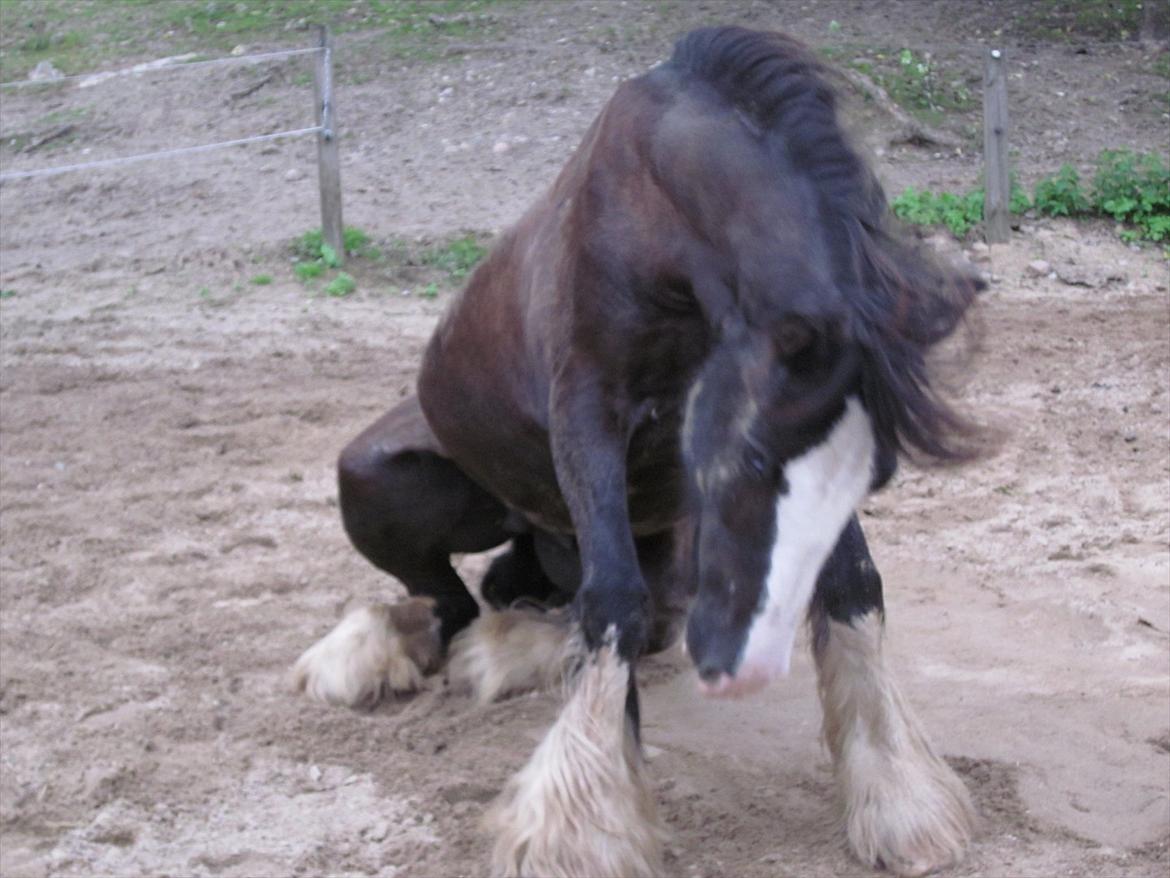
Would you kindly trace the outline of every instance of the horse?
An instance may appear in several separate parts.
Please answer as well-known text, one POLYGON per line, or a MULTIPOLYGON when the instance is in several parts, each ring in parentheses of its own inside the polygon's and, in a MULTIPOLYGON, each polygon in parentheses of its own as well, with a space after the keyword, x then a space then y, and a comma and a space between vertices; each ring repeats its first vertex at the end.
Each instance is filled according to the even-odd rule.
POLYGON ((928 352, 958 328, 982 283, 933 261, 894 227, 878 180, 843 134, 828 72, 805 46, 782 34, 717 26, 682 36, 668 61, 619 86, 553 184, 498 242, 441 319, 425 352, 416 391, 345 446, 338 464, 342 522, 357 551, 407 587, 408 607, 359 607, 297 661, 294 683, 320 700, 356 707, 413 687, 447 655, 450 680, 469 684, 483 700, 566 678, 568 696, 552 729, 489 811, 495 875, 658 875, 664 836, 641 758, 636 664, 682 637, 703 692, 715 698, 748 694, 787 672, 797 630, 807 619, 845 837, 863 864, 915 876, 958 861, 971 836, 975 813, 963 783, 935 751, 882 656, 883 588, 855 510, 864 497, 889 482, 900 456, 951 463, 975 457, 975 428, 943 398, 928 366, 928 352), (485 613, 452 566, 451 555, 503 547, 479 586, 485 613))

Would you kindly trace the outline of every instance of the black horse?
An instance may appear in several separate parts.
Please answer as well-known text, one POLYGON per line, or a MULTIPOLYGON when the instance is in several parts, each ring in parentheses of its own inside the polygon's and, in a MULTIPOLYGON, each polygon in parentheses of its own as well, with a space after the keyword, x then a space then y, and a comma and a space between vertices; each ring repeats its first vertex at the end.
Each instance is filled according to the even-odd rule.
MULTIPOLYGON (((968 431, 932 388, 926 365, 928 349, 953 331, 978 290, 976 281, 941 269, 891 231, 882 189, 841 133, 827 76, 806 48, 783 35, 717 27, 687 34, 668 62, 620 86, 552 187, 500 241, 437 328, 423 362, 417 392, 347 446, 340 459, 341 507, 346 530, 364 556, 434 604, 438 650, 450 647, 452 668, 488 697, 553 676, 576 643, 578 680, 559 721, 494 809, 495 871, 506 874, 624 875, 656 872, 661 841, 638 755, 635 663, 642 654, 668 646, 686 621, 686 645, 706 693, 745 693, 786 672, 797 627, 810 620, 825 718, 849 842, 862 861, 915 875, 957 860, 970 836, 971 806, 961 782, 932 750, 881 659, 882 590, 854 510, 865 494, 887 483, 900 452, 949 461, 969 456, 968 431), (481 584, 481 596, 498 611, 477 619, 480 608, 450 564, 451 554, 486 550, 510 541, 481 584), (549 615, 506 609, 521 600, 572 609, 549 615)), ((319 698, 353 705, 414 684, 433 656, 383 608, 362 608, 300 659, 296 680, 319 698)))

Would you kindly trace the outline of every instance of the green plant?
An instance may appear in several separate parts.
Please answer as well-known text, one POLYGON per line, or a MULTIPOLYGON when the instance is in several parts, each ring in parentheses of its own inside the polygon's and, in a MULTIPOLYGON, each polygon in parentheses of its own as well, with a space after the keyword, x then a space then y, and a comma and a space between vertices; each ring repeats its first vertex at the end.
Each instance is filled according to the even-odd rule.
POLYGON ((1034 206, 1038 212, 1045 215, 1070 217, 1083 215, 1090 210, 1090 202, 1080 184, 1079 175, 1075 167, 1069 164, 1064 164, 1055 175, 1040 180, 1036 185, 1034 192, 1034 206))
POLYGON ((325 269, 323 262, 318 260, 310 262, 298 262, 294 264, 294 273, 298 279, 304 282, 318 277, 322 275, 325 269))
POLYGON ((1093 182, 1093 203, 1099 211, 1119 222, 1135 226, 1139 236, 1154 241, 1170 240, 1170 166, 1154 154, 1136 154, 1129 150, 1103 150, 1097 161, 1097 167, 1093 182))
POLYGON ((0 299, 4 299, 11 298, 17 295, 16 290, 12 289, 0 289, 0 299))
POLYGON ((450 279, 457 282, 465 278, 475 266, 487 253, 486 248, 472 235, 465 235, 454 239, 441 246, 433 248, 425 253, 423 257, 424 264, 430 265, 445 271, 450 279))
POLYGON ((352 276, 344 272, 341 272, 327 284, 324 289, 327 294, 334 297, 343 297, 352 293, 356 288, 356 282, 352 276))
POLYGON ((272 275, 267 274, 259 274, 252 277, 249 281, 254 285, 261 286, 270 285, 273 281, 272 275))
MULTIPOLYGON (((305 282, 321 277, 329 270, 339 270, 342 261, 337 251, 324 241, 322 229, 312 229, 292 241, 291 248, 295 260, 293 270, 298 279, 305 282)), ((356 258, 381 259, 381 251, 372 244, 371 237, 361 229, 347 226, 343 231, 343 246, 347 255, 356 258)), ((332 296, 346 296, 355 290, 356 282, 352 276, 342 272, 333 277, 325 287, 325 292, 332 296)))
POLYGON ((1131 227, 1121 230, 1121 237, 1128 241, 1143 239, 1154 241, 1170 241, 1170 165, 1154 154, 1135 154, 1129 150, 1103 150, 1098 156, 1091 190, 1085 191, 1076 168, 1066 164, 1057 173, 1038 181, 1035 191, 1035 208, 1040 213, 1053 216, 1104 216, 1131 227))
POLYGON ((909 187, 891 202, 891 208, 895 215, 910 223, 924 225, 945 225, 956 237, 962 237, 983 219, 983 190, 974 190, 962 196, 947 192, 939 193, 909 187))
MULTIPOLYGON (((891 208, 896 216, 912 224, 945 226, 957 237, 962 237, 983 220, 985 190, 979 187, 961 195, 945 192, 938 193, 928 190, 919 190, 909 187, 891 202, 891 208)), ((1013 175, 1010 185, 1009 210, 1012 214, 1020 214, 1031 208, 1031 203, 1022 187, 1018 184, 1013 175)))
POLYGON ((432 281, 422 288, 419 292, 419 296, 426 299, 433 299, 437 297, 438 293, 438 285, 432 281))

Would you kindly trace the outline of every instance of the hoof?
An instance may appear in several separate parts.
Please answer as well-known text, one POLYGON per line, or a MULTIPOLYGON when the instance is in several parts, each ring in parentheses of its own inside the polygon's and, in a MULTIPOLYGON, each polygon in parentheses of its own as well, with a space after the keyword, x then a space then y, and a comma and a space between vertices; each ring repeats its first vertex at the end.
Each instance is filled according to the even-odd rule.
POLYGON ((824 709, 824 735, 832 754, 843 823, 849 844, 856 857, 871 866, 884 868, 900 876, 919 876, 953 865, 961 859, 971 839, 976 822, 975 812, 964 784, 932 748, 922 728, 885 663, 881 651, 881 620, 873 613, 852 625, 829 622, 827 641, 817 653, 820 695, 824 709))
POLYGON ((944 761, 930 753, 930 759, 888 758, 885 764, 857 765, 845 791, 844 821, 850 846, 857 857, 872 866, 886 869, 900 876, 921 876, 953 865, 961 860, 970 841, 975 822, 975 813, 964 785, 944 761))
POLYGON ((292 668, 291 681, 293 689, 319 701, 354 708, 371 708, 388 693, 401 694, 417 690, 421 686, 423 675, 436 669, 441 653, 437 619, 431 611, 432 602, 422 599, 412 599, 396 605, 377 604, 358 607, 349 612, 331 632, 304 652, 292 668))
POLYGON ((624 712, 630 667, 619 659, 612 648, 605 647, 586 663, 562 712, 524 768, 512 778, 485 818, 485 826, 495 837, 490 871, 497 876, 548 876, 552 878, 600 878, 606 876, 645 878, 662 873, 661 854, 666 834, 657 817, 655 798, 645 773, 639 748, 624 712))
POLYGON ((573 652, 570 622, 566 613, 511 609, 483 614, 451 641, 448 671, 449 680, 455 686, 469 688, 480 703, 485 704, 507 694, 549 687, 560 682, 573 652))

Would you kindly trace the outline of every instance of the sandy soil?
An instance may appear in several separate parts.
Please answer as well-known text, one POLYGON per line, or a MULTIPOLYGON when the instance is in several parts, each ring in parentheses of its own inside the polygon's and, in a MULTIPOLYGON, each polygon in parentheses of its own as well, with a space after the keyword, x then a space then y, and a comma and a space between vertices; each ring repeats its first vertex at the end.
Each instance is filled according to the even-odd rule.
MULTIPOLYGON (((341 301, 310 294, 290 276, 284 242, 317 222, 312 144, 296 143, 0 186, 0 288, 17 292, 0 303, 0 875, 468 875, 481 873, 487 847, 476 818, 532 750, 557 710, 555 697, 533 694, 481 709, 434 677, 426 692, 362 715, 307 703, 284 690, 284 672, 301 650, 330 627, 347 597, 383 599, 402 592, 351 550, 337 520, 333 460, 344 442, 411 387, 421 349, 444 303, 399 295, 400 267, 364 268, 359 293, 341 301), (246 283, 263 270, 277 277, 267 288, 246 283)), ((957 472, 902 471, 891 488, 866 502, 863 519, 888 586, 889 650, 936 743, 972 787, 984 824, 960 875, 1164 876, 1170 866, 1170 333, 1167 265, 1154 250, 1125 247, 1108 227, 1031 220, 983 266, 994 278, 978 315, 983 350, 954 376, 968 407, 1003 433, 998 455, 957 472), (1034 277, 1027 263, 1043 258, 1054 274, 1034 277)), ((347 219, 388 239, 500 229, 549 181, 616 82, 667 54, 670 35, 702 21, 735 20, 821 40, 836 19, 848 38, 911 45, 978 70, 977 29, 991 33, 989 4, 830 3, 717 5, 547 4, 498 9, 491 44, 456 47, 437 60, 406 65, 383 57, 376 33, 342 38, 339 74, 347 219)), ((831 828, 830 780, 809 661, 757 699, 729 704, 702 701, 683 658, 652 659, 643 675, 645 735, 661 806, 672 833, 669 872, 685 876, 866 875, 831 828)), ((61 110, 84 105, 78 137, 45 152, 0 151, 7 171, 302 125, 309 99, 292 60, 251 97, 227 98, 262 76, 249 67, 117 82, 55 96, 61 110)), ((1166 126, 1134 46, 1077 55, 1073 46, 1015 44, 1018 168, 1025 181, 1112 144, 1163 149, 1166 126)), ((854 116, 889 185, 971 186, 979 165, 971 155, 890 146, 882 120, 862 106, 854 116)), ((34 129, 45 99, 4 94, 4 133, 34 129)), ((462 562, 473 582, 483 558, 462 562)))

